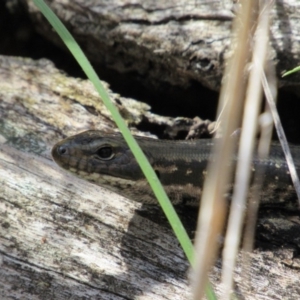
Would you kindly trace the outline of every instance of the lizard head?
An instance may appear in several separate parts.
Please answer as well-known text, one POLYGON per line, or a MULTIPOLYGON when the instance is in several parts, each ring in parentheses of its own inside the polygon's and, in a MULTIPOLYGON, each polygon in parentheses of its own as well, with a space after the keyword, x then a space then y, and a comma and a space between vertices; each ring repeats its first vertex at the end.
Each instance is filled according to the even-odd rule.
POLYGON ((150 204, 157 203, 154 195, 132 153, 121 134, 109 134, 99 131, 89 130, 67 138, 57 143, 52 149, 52 155, 53 159, 59 166, 83 179, 108 189, 136 201, 150 204))
POLYGON ((137 180, 143 176, 141 171, 129 148, 123 138, 120 134, 108 134, 94 130, 89 130, 67 138, 61 141, 54 146, 52 150, 52 156, 55 162, 61 167, 83 178, 97 183, 101 176, 105 175, 120 178, 135 180, 137 180))

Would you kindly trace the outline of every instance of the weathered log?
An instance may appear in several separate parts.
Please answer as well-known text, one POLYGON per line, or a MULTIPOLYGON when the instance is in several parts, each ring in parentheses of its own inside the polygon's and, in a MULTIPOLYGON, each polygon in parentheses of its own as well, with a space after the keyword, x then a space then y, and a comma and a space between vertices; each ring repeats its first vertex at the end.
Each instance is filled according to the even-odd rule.
MULTIPOLYGON (((135 214, 140 205, 73 177, 60 170, 49 158, 51 146, 65 135, 91 128, 98 128, 104 130, 112 126, 112 122, 91 84, 85 81, 68 78, 53 67, 49 61, 43 60, 35 62, 31 60, 0 57, 0 89, 1 141, 7 145, 1 145, 0 174, 1 235, 0 240, 2 257, 1 276, 1 299, 5 299, 10 295, 24 299, 79 299, 83 297, 91 299, 128 299, 138 295, 142 299, 187 298, 189 294, 186 277, 188 264, 171 231, 135 214), (176 260, 176 267, 171 266, 176 260)), ((109 92, 130 122, 138 123, 139 117, 147 113, 148 106, 109 92)))
MULTIPOLYGON (((205 86, 215 90, 219 89, 227 53, 231 42, 230 37, 234 8, 232 0, 220 1, 209 1, 205 0, 189 1, 184 0, 152 1, 128 1, 116 0, 110 1, 90 0, 73 0, 69 1, 57 0, 50 0, 49 4, 62 21, 66 24, 76 39, 82 46, 91 61, 103 64, 120 72, 136 72, 144 77, 148 85, 150 81, 154 83, 168 82, 177 86, 188 86, 192 80, 199 81, 205 86)), ((272 13, 273 18, 271 26, 271 45, 274 51, 270 56, 276 62, 278 79, 281 86, 299 86, 300 73, 285 78, 281 78, 282 73, 297 66, 299 62, 300 44, 295 37, 299 35, 300 29, 299 21, 300 3, 296 1, 283 1, 277 0, 272 13)), ((41 14, 30 0, 22 0, 27 4, 29 13, 36 24, 36 30, 44 36, 57 44, 62 43, 41 14)))
MULTIPOLYGON (((148 208, 69 175, 50 161, 50 149, 53 144, 67 135, 87 129, 113 130, 113 122, 90 84, 86 81, 70 78, 61 73, 48 61, 0 57, 0 194, 0 249, 1 257, 0 280, 0 299, 12 297, 26 299, 187 299, 191 297, 187 277, 188 263, 171 230, 160 218, 159 209, 148 208)), ((260 238, 264 238, 265 248, 257 248, 251 256, 253 260, 248 270, 251 278, 251 286, 245 285, 244 275, 245 269, 236 268, 235 281, 236 293, 247 299, 296 299, 299 294, 299 259, 297 253, 299 246, 300 224, 298 215, 286 217, 265 211, 261 219, 267 219, 259 224, 260 238)), ((153 120, 157 117, 149 113, 148 106, 109 92, 130 123, 138 124, 143 114, 153 120)), ((217 291, 220 272, 220 261, 214 269, 210 277, 217 291)), ((168 123, 169 119, 160 117, 158 121, 168 123)), ((189 213, 184 213, 185 217, 190 218, 189 213)))

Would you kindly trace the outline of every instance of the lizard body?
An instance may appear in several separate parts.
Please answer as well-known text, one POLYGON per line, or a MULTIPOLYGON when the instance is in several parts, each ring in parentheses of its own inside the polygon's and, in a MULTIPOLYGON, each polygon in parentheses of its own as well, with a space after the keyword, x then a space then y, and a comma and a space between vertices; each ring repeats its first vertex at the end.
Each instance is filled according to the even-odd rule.
MULTIPOLYGON (((95 130, 90 130, 65 139, 54 146, 52 150, 52 157, 58 165, 80 177, 139 202, 153 204, 157 201, 139 166, 121 134, 109 134, 95 130)), ((142 137, 135 137, 153 167, 173 204, 179 204, 198 205, 201 194, 201 190, 206 173, 207 162, 211 157, 211 149, 213 141, 209 139, 202 139, 191 141, 177 141, 159 140, 142 137)), ((259 165, 265 166, 264 186, 262 194, 262 202, 288 207, 293 202, 292 207, 296 205, 296 197, 292 187, 288 168, 280 145, 272 145, 269 158, 263 161, 253 158, 253 170, 259 165)), ((300 157, 300 147, 294 145, 291 150, 294 157, 300 157)), ((300 161, 296 160, 296 169, 300 171, 300 161)), ((233 162, 237 161, 235 156, 233 162)))

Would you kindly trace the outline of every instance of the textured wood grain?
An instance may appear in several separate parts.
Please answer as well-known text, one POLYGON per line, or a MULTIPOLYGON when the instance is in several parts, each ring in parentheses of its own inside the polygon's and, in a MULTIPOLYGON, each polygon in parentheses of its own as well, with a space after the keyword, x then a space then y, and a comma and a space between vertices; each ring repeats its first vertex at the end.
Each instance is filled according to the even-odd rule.
MULTIPOLYGON (((50 159, 50 150, 53 144, 71 132, 81 131, 92 127, 112 130, 112 122, 89 83, 66 77, 45 60, 37 61, 4 57, 0 57, 0 114, 1 118, 0 181, 0 228, 1 271, 0 290, 1 299, 7 299, 10 295, 24 299, 81 299, 85 297, 89 299, 128 299, 137 295, 142 299, 185 299, 189 294, 186 277, 188 264, 171 231, 137 215, 135 211, 140 205, 62 172, 50 159), (176 260, 176 267, 172 266, 176 260)), ((115 101, 124 108, 129 123, 138 122, 140 116, 148 113, 148 106, 121 97, 110 92, 115 101), (134 119, 131 114, 131 109, 135 110, 134 119)))
MULTIPOLYGON (((191 299, 187 277, 188 264, 172 232, 157 209, 142 208, 139 204, 80 180, 59 169, 50 159, 49 153, 52 145, 63 137, 89 128, 105 130, 113 130, 112 121, 88 82, 67 77, 58 71, 50 62, 45 60, 37 61, 0 56, 0 248, 0 299, 7 299, 87 299, 191 299)), ((258 227, 258 241, 264 240, 251 256, 253 260, 251 266, 245 269, 241 267, 241 259, 235 274, 236 293, 245 299, 297 299, 299 295, 299 272, 300 264, 298 255, 300 230, 299 216, 266 210, 262 213, 258 227), (243 278, 247 271, 250 275, 251 285, 243 278)), ((127 119, 138 124, 139 115, 150 114, 147 106, 136 104, 134 100, 128 100, 110 91, 111 97, 125 106, 127 119), (137 116, 132 118, 131 106, 135 107, 137 116)), ((221 264, 219 260, 210 277, 217 291, 221 264)), ((185 218, 191 218, 192 214, 184 213, 185 218)), ((158 122, 170 120, 159 117, 158 122)))
MULTIPOLYGON (((168 82, 174 85, 188 86, 191 81, 195 80, 212 89, 219 90, 225 61, 230 43, 230 36, 232 20, 234 16, 233 12, 238 6, 234 6, 233 1, 181 0, 155 1, 150 0, 136 1, 115 0, 111 1, 91 0, 72 0, 68 1, 58 0, 47 1, 54 11, 67 26, 75 37, 81 44, 91 61, 97 62, 122 72, 136 72, 142 76, 147 84, 154 83, 168 82)), ((299 63, 299 42, 297 38, 300 30, 299 20, 300 2, 292 0, 284 1, 277 0, 272 13, 271 38, 271 44, 273 51, 269 52, 270 57, 277 65, 277 73, 280 85, 289 86, 299 86, 299 74, 281 79, 282 72, 296 67, 299 63)), ((60 44, 59 40, 47 23, 30 0, 22 0, 27 3, 29 12, 36 25, 36 30, 55 43, 60 44)))

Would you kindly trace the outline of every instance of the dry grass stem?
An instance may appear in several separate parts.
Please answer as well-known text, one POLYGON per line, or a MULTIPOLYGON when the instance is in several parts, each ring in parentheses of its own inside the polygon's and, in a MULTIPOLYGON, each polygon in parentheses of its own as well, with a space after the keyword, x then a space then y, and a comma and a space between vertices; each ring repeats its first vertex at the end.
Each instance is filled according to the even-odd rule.
POLYGON ((241 9, 238 13, 234 23, 234 29, 235 43, 233 43, 232 55, 224 73, 223 84, 221 91, 218 112, 220 113, 226 103, 221 122, 222 130, 222 138, 215 140, 215 145, 213 151, 214 160, 209 164, 207 178, 203 190, 199 215, 196 243, 196 253, 193 277, 193 283, 194 299, 201 299, 204 293, 204 289, 207 281, 207 274, 211 266, 214 262, 218 248, 218 239, 223 230, 227 207, 225 193, 230 182, 231 168, 229 162, 232 156, 234 145, 234 140, 230 136, 234 130, 240 126, 240 121, 242 113, 242 106, 244 99, 246 75, 245 67, 249 59, 249 55, 252 32, 254 27, 253 17, 256 11, 257 4, 257 0, 250 0, 242 3, 241 9))
POLYGON ((268 44, 269 20, 269 10, 264 5, 261 9, 259 14, 257 30, 255 36, 251 68, 249 78, 242 129, 238 154, 238 161, 235 178, 235 182, 227 231, 223 253, 222 284, 224 288, 224 294, 223 299, 230 299, 230 295, 233 283, 233 273, 239 248, 244 218, 244 214, 248 192, 252 171, 251 169, 253 154, 255 147, 255 139, 257 132, 257 123, 262 100, 262 92, 261 77, 257 75, 263 70, 267 54, 268 44))
POLYGON ((269 107, 270 105, 270 110, 272 114, 276 131, 280 142, 283 149, 290 173, 291 177, 298 198, 299 206, 300 209, 300 184, 299 180, 291 154, 286 136, 283 129, 274 99, 268 85, 267 80, 265 74, 262 74, 262 82, 266 97, 269 107))
MULTIPOLYGON (((244 285, 251 289, 250 274, 251 262, 251 258, 250 254, 253 250, 257 217, 260 200, 260 192, 262 188, 262 179, 265 169, 262 165, 255 172, 253 183, 253 197, 250 198, 249 201, 245 223, 245 227, 243 243, 243 257, 242 266, 243 270, 242 272, 244 285)), ((259 117, 260 134, 260 138, 258 142, 258 149, 257 154, 259 159, 263 160, 268 157, 273 128, 273 120, 269 104, 266 105, 264 113, 259 117)), ((277 93, 277 83, 275 66, 271 59, 268 60, 265 67, 266 72, 266 76, 262 70, 262 83, 265 96, 269 98, 269 101, 276 103, 277 93), (267 78, 265 82, 263 82, 263 77, 267 78)))

